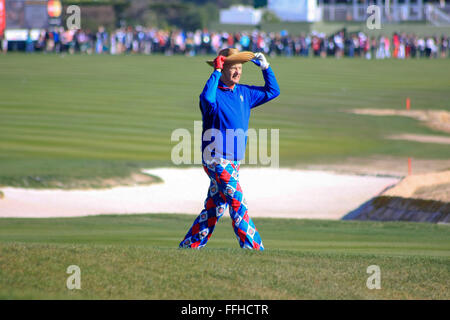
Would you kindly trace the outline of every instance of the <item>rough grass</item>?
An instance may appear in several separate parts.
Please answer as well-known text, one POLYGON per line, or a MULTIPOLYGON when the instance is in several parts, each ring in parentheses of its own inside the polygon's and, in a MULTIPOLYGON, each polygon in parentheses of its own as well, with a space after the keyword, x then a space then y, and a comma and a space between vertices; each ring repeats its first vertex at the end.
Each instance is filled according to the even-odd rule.
POLYGON ((419 223, 336 221, 273 219, 254 219, 267 249, 263 253, 239 249, 228 217, 222 217, 207 247, 202 250, 177 250, 178 244, 195 217, 187 215, 127 215, 123 216, 97 216, 80 218, 40 219, 0 219, 0 298, 55 299, 450 299, 450 234, 448 226, 419 223), (81 270, 81 290, 67 290, 66 285, 68 265, 78 265, 81 270), (366 286, 369 265, 378 265, 381 269, 381 290, 369 290, 366 286))

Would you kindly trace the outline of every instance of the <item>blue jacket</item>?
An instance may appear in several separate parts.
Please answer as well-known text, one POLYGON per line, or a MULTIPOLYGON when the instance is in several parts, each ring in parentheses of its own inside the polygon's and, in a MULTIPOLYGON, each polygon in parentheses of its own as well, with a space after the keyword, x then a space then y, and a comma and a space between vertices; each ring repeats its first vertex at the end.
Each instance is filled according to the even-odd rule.
POLYGON ((247 140, 247 133, 251 109, 261 105, 275 98, 280 94, 280 90, 274 74, 270 66, 269 68, 262 71, 265 82, 265 86, 253 86, 236 84, 232 90, 226 86, 220 81, 221 73, 216 70, 212 73, 205 86, 200 96, 200 107, 202 114, 203 121, 202 144, 202 154, 204 159, 206 147, 208 153, 214 156, 236 161, 244 159, 247 140), (221 133, 222 143, 217 137, 219 132, 221 133), (228 131, 227 137, 227 129, 232 129, 233 131, 228 131))

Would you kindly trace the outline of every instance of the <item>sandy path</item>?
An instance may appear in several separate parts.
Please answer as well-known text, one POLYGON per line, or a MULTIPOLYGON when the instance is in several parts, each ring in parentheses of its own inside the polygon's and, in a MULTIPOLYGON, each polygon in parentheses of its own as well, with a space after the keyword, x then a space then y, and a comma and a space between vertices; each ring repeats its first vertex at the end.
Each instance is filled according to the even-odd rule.
MULTIPOLYGON (((386 176, 394 176, 401 178, 408 175, 408 157, 378 156, 372 156, 368 157, 350 157, 339 163, 307 165, 298 165, 295 169, 303 170, 328 171, 343 174, 353 174, 377 176, 385 175, 386 176)), ((412 170, 412 174, 420 174, 431 173, 450 169, 450 160, 436 160, 411 158, 412 170)))
MULTIPOLYGON (((180 213, 197 214, 202 208, 209 184, 209 179, 201 168, 180 169, 162 168, 143 171, 163 178, 164 183, 146 186, 116 187, 111 189, 93 190, 39 190, 15 188, 1 188, 6 197, 0 201, 0 217, 65 217, 101 214, 156 213, 180 213)), ((264 168, 247 168, 243 167, 240 172, 240 181, 249 206, 249 214, 254 217, 270 217, 332 219, 338 219, 364 202, 382 191, 388 186, 398 182, 398 178, 336 174, 330 172, 264 168)))

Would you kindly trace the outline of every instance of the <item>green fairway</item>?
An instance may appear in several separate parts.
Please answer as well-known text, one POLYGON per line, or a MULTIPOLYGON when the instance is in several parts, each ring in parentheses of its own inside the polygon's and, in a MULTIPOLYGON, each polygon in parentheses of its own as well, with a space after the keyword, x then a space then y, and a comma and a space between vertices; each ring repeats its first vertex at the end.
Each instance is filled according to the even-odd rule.
POLYGON ((254 219, 266 247, 265 252, 253 252, 239 248, 228 217, 221 219, 207 247, 201 250, 182 250, 176 248, 195 217, 187 215, 125 215, 121 216, 98 216, 79 218, 39 219, 0 219, 0 298, 115 299, 450 299, 450 226, 421 223, 334 221, 274 219, 254 219), (67 269, 72 264, 81 268, 81 290, 66 289, 67 269), (370 275, 366 271, 369 265, 379 265, 381 272, 381 289, 369 290, 365 284, 370 275))
MULTIPOLYGON (((178 128, 187 128, 193 135, 193 121, 201 119, 198 104, 198 97, 211 71, 204 61, 207 57, 121 56, 86 56, 9 54, 0 58, 0 185, 46 187, 48 181, 125 176, 141 168, 172 165, 170 158, 171 150, 176 143, 170 141, 172 131, 178 128)), ((449 59, 399 61, 395 60, 369 61, 358 59, 269 58, 281 87, 281 96, 268 104, 254 110, 250 123, 251 128, 280 129, 280 165, 285 166, 342 161, 349 157, 385 156, 436 159, 450 159, 450 149, 436 144, 383 139, 386 135, 407 133, 445 135, 431 130, 414 119, 394 116, 382 117, 350 114, 342 111, 355 108, 383 108, 404 109, 406 96, 411 98, 412 109, 450 109, 450 96, 449 59)), ((244 65, 242 83, 263 84, 261 73, 252 63, 244 65)))

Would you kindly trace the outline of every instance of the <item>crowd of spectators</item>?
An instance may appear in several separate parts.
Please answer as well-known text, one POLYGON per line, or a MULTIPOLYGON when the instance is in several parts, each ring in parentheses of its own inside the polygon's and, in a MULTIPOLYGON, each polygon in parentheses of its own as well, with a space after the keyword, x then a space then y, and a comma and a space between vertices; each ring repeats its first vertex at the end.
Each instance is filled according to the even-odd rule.
MULTIPOLYGON (((359 57, 369 59, 400 58, 409 58, 424 57, 429 58, 448 57, 450 38, 445 35, 439 36, 418 36, 414 34, 396 33, 390 36, 368 36, 362 32, 356 33, 349 33, 344 30, 330 35, 314 32, 307 34, 291 35, 286 31, 276 32, 267 32, 259 31, 230 33, 226 32, 211 32, 207 30, 198 30, 194 32, 186 32, 181 30, 169 31, 151 28, 137 27, 119 28, 109 33, 101 26, 96 33, 88 30, 66 30, 59 28, 52 30, 42 31, 37 40, 33 41, 29 36, 23 49, 28 52, 40 51, 42 52, 98 54, 142 54, 187 55, 192 56, 204 54, 216 54, 222 47, 235 47, 241 50, 247 50, 255 52, 263 52, 270 56, 359 57)), ((18 48, 3 39, 2 44, 3 51, 18 48)))

